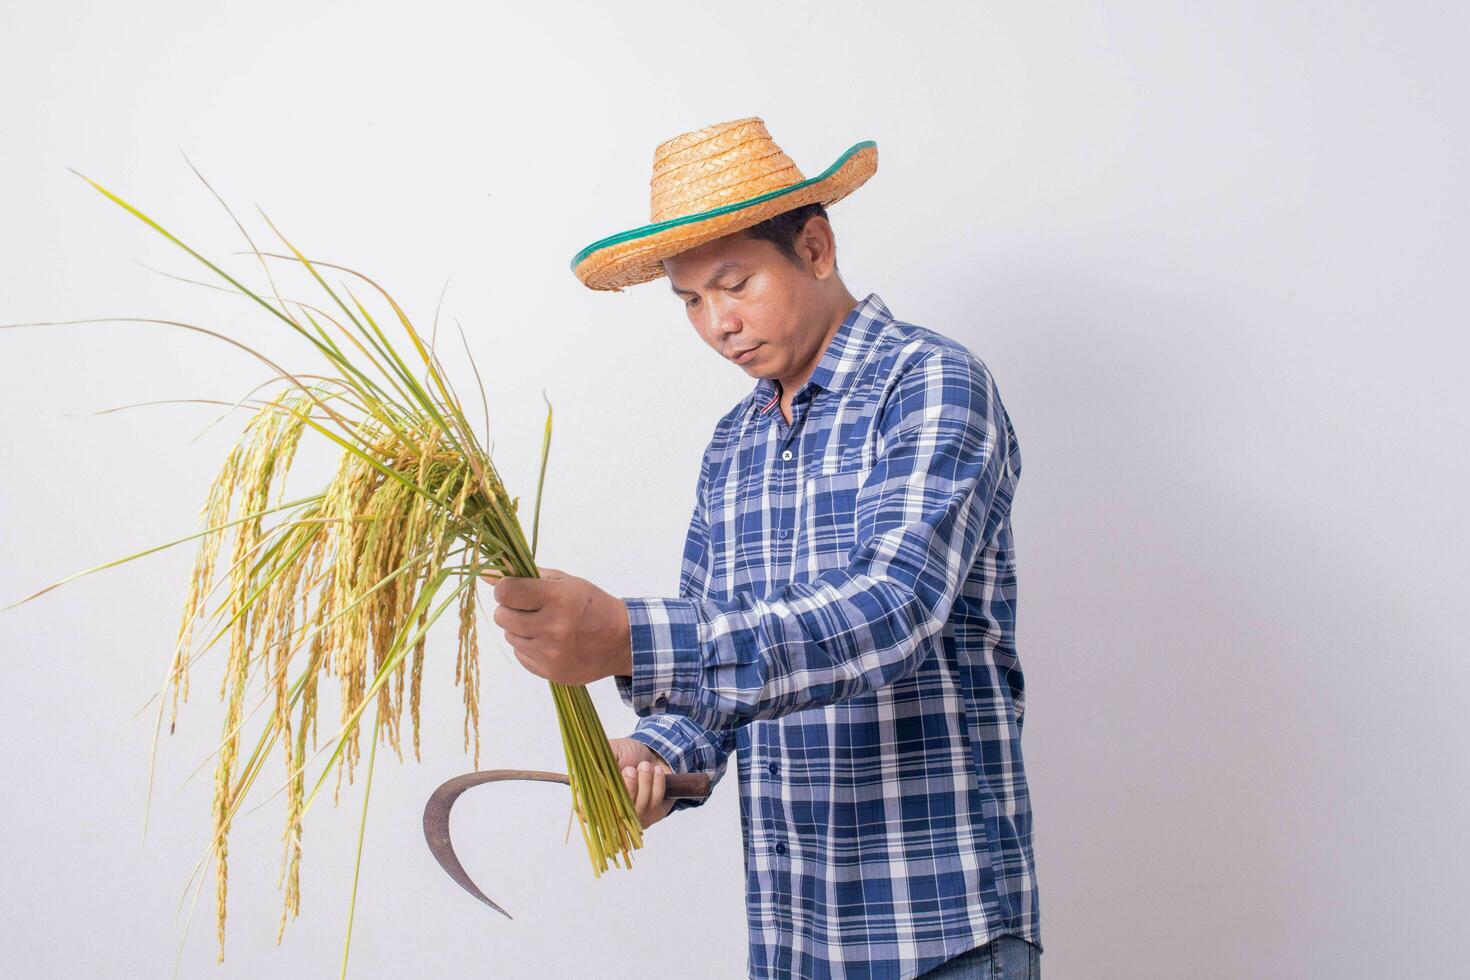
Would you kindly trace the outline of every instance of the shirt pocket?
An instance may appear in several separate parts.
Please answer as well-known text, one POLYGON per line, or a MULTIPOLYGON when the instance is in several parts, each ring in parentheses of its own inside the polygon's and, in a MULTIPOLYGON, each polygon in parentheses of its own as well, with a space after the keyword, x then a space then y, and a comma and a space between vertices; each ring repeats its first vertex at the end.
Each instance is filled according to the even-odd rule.
POLYGON ((793 557, 793 575, 796 580, 809 580, 828 570, 847 567, 856 539, 856 508, 858 491, 864 478, 861 471, 853 470, 815 476, 804 482, 798 510, 799 520, 793 557))

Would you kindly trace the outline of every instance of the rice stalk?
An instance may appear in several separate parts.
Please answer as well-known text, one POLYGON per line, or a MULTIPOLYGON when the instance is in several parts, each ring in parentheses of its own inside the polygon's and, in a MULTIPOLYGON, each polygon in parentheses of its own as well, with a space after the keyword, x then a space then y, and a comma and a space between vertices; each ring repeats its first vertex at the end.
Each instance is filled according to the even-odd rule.
MULTIPOLYGON (((474 430, 432 344, 421 336, 398 302, 379 283, 347 267, 309 259, 260 212, 289 253, 262 252, 230 211, 270 281, 270 298, 259 295, 100 183, 78 176, 178 246, 298 336, 326 367, 291 373, 249 345, 211 328, 170 320, 131 317, 49 322, 153 322, 182 328, 229 343, 271 367, 273 377, 233 403, 199 399, 253 412, 212 481, 198 515, 204 531, 72 575, 20 601, 26 602, 65 582, 191 540, 198 541, 164 682, 159 689, 154 747, 166 711, 172 733, 191 688, 192 664, 218 643, 224 647, 218 694, 225 708, 215 751, 210 841, 194 872, 215 864, 216 934, 222 963, 226 936, 230 830, 270 757, 281 759, 285 805, 279 886, 285 891, 277 942, 299 910, 304 817, 333 774, 333 805, 361 762, 360 721, 373 706, 369 779, 380 740, 403 759, 405 734, 419 760, 422 692, 430 629, 451 609, 456 627, 454 684, 462 688, 464 749, 479 767, 480 678, 476 586, 482 573, 535 577, 541 501, 552 427, 549 399, 530 542, 524 534, 518 508, 474 430), (286 482, 304 435, 318 436, 339 453, 335 470, 319 492, 287 501, 286 482), (320 306, 282 297, 266 259, 294 262, 327 294, 320 306), (347 273, 388 305, 389 315, 380 318, 347 282, 328 285, 325 270, 347 273), (324 744, 317 744, 323 679, 336 688, 337 714, 324 744), (247 717, 264 708, 265 716, 252 750, 241 758, 247 717)), ((631 866, 631 850, 642 846, 641 828, 587 690, 551 683, 574 807, 596 877, 611 865, 631 866)), ((365 798, 352 891, 355 900, 366 811, 365 798)), ((478 367, 470 357, 487 426, 488 409, 478 367)))

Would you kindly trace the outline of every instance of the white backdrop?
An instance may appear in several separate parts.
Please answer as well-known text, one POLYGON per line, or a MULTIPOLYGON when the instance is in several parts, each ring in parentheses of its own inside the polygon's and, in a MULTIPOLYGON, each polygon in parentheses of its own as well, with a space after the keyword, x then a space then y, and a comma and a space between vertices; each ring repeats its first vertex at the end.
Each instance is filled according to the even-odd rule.
MULTIPOLYGON (((662 282, 617 295, 586 291, 567 268, 581 245, 646 221, 648 165, 657 142, 705 124, 755 114, 809 176, 862 138, 879 143, 879 173, 832 212, 845 279, 856 296, 875 290, 900 318, 961 338, 995 373, 1026 460, 1013 518, 1020 563, 1019 648, 1029 692, 1024 746, 1035 810, 1046 975, 1053 978, 1460 977, 1470 953, 1467 913, 1466 526, 1467 14, 1455 5, 1347 3, 745 4, 12 3, 0 7, 0 76, 7 150, 0 158, 0 321, 156 315, 210 324, 306 367, 312 360, 259 307, 149 272, 204 277, 202 267, 65 169, 98 179, 258 285, 235 229, 180 155, 184 151, 265 243, 257 203, 303 251, 377 276, 427 325, 447 279, 442 331, 459 318, 488 380, 497 465, 527 502, 534 493, 545 389, 558 414, 542 517, 541 562, 586 576, 616 595, 672 594, 700 455, 713 422, 754 383, 703 345, 662 282)), ((178 899, 207 838, 211 769, 186 782, 219 733, 219 657, 202 662, 176 734, 161 741, 150 831, 141 833, 153 715, 135 715, 163 674, 192 555, 185 546, 79 581, 1 615, 0 963, 10 977, 168 977, 184 926, 178 899)), ((746 946, 734 771, 707 806, 660 824, 631 870, 594 880, 559 791, 531 786, 467 795, 455 824, 469 868, 518 918, 506 922, 462 894, 430 860, 419 826, 430 789, 470 765, 462 750, 450 635, 430 648, 423 764, 382 755, 374 786, 349 974, 355 977, 742 976, 746 946)), ((237 350, 166 327, 124 323, 0 331, 0 603, 87 566, 187 533, 241 416, 192 441, 216 410, 177 405, 88 414, 144 399, 240 396, 265 373, 237 350)), ((362 782, 308 818, 301 913, 277 949, 280 799, 236 822, 226 962, 216 968, 211 883, 182 947, 184 977, 335 977, 340 959, 362 782)), ((562 767, 549 692, 511 658, 485 613, 482 766, 562 767)), ((609 730, 625 733, 634 719, 605 681, 594 692, 609 730)), ((468 384, 456 339, 445 359, 468 384)))

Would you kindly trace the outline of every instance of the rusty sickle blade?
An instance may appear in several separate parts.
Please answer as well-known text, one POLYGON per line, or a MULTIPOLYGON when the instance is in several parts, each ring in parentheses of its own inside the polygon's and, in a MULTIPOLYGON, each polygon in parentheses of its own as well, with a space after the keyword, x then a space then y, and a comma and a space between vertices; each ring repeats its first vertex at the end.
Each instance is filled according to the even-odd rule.
MULTIPOLYGON (((501 781, 528 781, 569 784, 569 777, 564 774, 544 771, 501 769, 472 772, 458 776, 443 783, 430 797, 425 807, 423 821, 425 837, 430 850, 442 868, 462 887, 477 899, 509 918, 510 914, 481 891, 469 876, 456 855, 450 835, 450 813, 455 802, 466 790, 485 783, 501 781)), ((665 777, 665 799, 706 799, 710 792, 710 776, 706 773, 667 773, 665 777)))

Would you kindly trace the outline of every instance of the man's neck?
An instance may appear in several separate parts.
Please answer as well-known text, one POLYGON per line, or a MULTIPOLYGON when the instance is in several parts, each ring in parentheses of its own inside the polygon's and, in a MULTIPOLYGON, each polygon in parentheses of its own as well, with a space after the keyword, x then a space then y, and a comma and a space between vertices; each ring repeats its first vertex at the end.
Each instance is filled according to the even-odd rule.
POLYGON ((813 373, 847 316, 859 301, 843 286, 839 297, 834 300, 826 331, 819 345, 802 372, 790 378, 775 380, 780 397, 779 408, 787 424, 792 422, 791 404, 795 394, 813 373))

